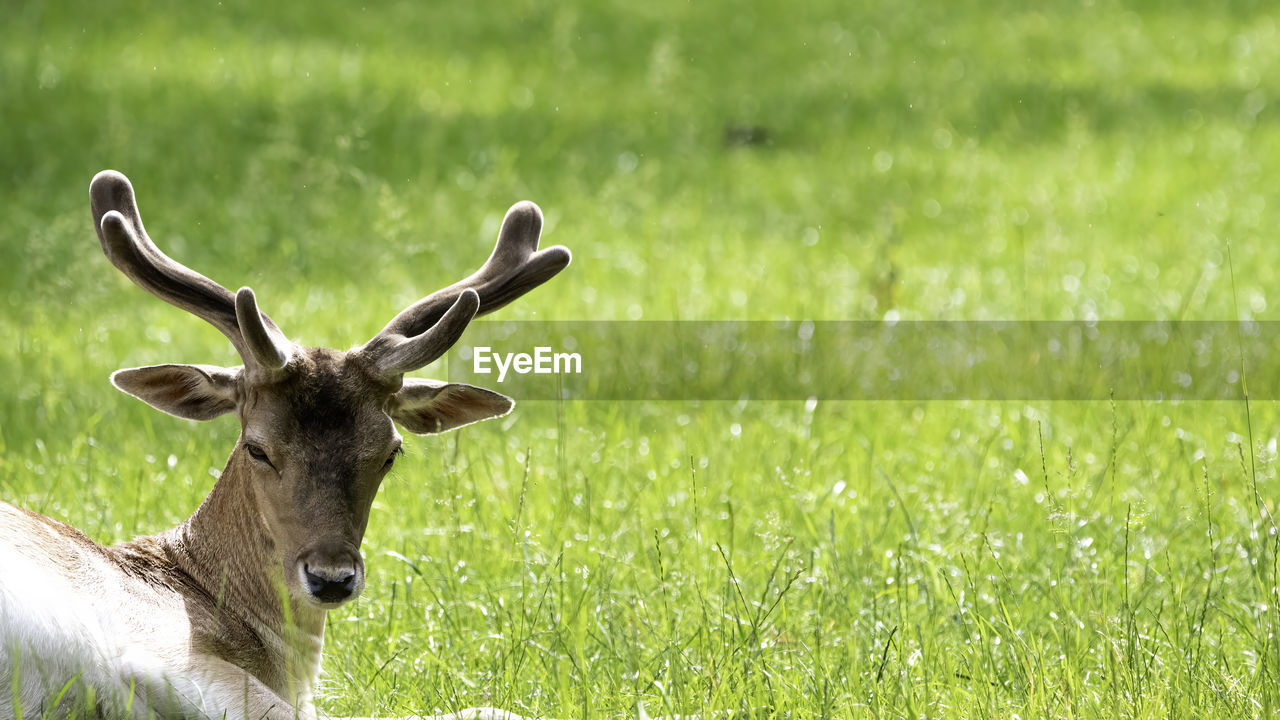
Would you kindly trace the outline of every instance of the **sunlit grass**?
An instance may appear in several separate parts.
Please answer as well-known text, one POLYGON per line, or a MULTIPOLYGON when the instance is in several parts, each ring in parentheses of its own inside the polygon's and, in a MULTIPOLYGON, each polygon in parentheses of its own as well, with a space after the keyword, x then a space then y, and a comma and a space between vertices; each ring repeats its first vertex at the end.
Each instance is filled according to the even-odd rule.
MULTIPOLYGON (((150 233, 166 251, 231 287, 251 283, 270 314, 300 342, 348 347, 367 339, 404 305, 475 268, 512 201, 533 198, 547 212, 546 240, 573 248, 574 266, 502 314, 516 319, 839 319, 1220 320, 1277 318, 1274 228, 1280 226, 1277 19, 1270 6, 1080 2, 1033 8, 1011 3, 637 4, 310 6, 306 13, 226 2, 182 10, 144 3, 22 4, 0 25, 0 292, 8 351, 0 355, 0 498, 64 519, 106 543, 173 526, 201 501, 236 436, 231 420, 201 426, 164 417, 109 389, 105 376, 117 367, 164 362, 238 362, 220 334, 130 286, 103 258, 90 227, 86 186, 95 171, 112 166, 132 177, 150 233)), ((330 618, 323 707, 337 714, 406 714, 487 704, 553 717, 630 715, 641 698, 650 713, 749 708, 787 717, 1262 717, 1278 711, 1280 679, 1274 525, 1277 410, 1272 397, 1237 403, 761 403, 521 403, 515 415, 438 440, 416 440, 377 500, 365 549, 371 578, 364 599, 330 618)))

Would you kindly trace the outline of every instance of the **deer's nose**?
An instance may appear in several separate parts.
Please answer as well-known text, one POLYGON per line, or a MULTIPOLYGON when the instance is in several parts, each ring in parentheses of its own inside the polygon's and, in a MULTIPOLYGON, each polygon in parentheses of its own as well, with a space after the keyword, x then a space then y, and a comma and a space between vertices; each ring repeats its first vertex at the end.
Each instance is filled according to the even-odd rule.
POLYGON ((303 569, 308 591, 323 602, 340 602, 351 596, 355 588, 356 573, 352 570, 344 570, 334 571, 322 568, 312 568, 304 563, 303 569))
POLYGON ((319 603, 327 605, 341 603, 357 595, 363 588, 363 564, 359 553, 347 547, 337 547, 327 548, 322 546, 313 548, 300 556, 298 569, 304 590, 319 603))

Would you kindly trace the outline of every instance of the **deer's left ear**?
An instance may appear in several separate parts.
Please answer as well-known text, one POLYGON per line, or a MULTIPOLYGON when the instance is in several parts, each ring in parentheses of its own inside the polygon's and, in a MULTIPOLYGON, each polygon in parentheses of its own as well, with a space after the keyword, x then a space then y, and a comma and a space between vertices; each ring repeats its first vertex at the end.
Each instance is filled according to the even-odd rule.
POLYGON ((391 397, 388 408, 391 417, 409 431, 418 434, 430 434, 441 433, 476 422, 505 415, 514 407, 514 400, 497 392, 470 385, 415 378, 406 378, 401 389, 391 397))
POLYGON ((208 420, 235 410, 241 368, 227 368, 205 365, 167 364, 163 365, 123 369, 111 374, 111 382, 119 389, 166 413, 190 420, 208 420))

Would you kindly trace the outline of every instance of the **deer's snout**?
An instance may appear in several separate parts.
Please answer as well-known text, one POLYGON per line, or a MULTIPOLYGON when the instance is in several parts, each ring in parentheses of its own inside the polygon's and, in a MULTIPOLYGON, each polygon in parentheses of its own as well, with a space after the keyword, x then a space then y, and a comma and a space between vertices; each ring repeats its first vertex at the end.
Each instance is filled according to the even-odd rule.
POLYGON ((364 586, 364 566, 360 553, 348 543, 343 542, 317 543, 300 553, 297 562, 297 571, 302 589, 317 603, 327 607, 333 607, 359 595, 364 586))

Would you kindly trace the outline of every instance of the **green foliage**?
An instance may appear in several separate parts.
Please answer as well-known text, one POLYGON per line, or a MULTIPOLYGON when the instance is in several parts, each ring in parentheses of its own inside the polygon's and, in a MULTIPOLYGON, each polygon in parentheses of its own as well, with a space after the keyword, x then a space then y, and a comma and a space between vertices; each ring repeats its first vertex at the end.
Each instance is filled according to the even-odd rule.
MULTIPOLYGON (((180 7, 145 2, 18 3, 0 25, 0 285, 9 350, 0 357, 0 498, 66 520, 106 543, 172 526, 199 504, 236 435, 229 419, 202 426, 161 416, 108 388, 111 369, 157 362, 237 362, 220 334, 134 288, 104 261, 90 227, 86 185, 96 170, 112 166, 133 178, 148 228, 163 249, 229 286, 252 284, 272 316, 301 343, 346 347, 365 340, 401 307, 479 264, 509 204, 533 198, 547 211, 546 239, 574 249, 574 266, 501 316, 525 319, 929 319, 1275 319, 1277 196, 1280 29, 1269 4, 877 2, 387 4, 316 2, 303 8, 227 0, 180 7)), ((1263 717, 1280 711, 1280 617, 1275 526, 1277 405, 1233 403, 550 403, 523 403, 512 416, 438 440, 416 439, 376 503, 365 551, 371 578, 364 599, 331 615, 323 707, 336 714, 404 714, 488 704, 551 717, 628 716, 642 699, 651 715, 752 708, 763 717, 1263 717)))

